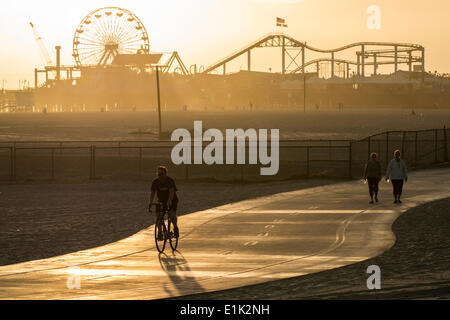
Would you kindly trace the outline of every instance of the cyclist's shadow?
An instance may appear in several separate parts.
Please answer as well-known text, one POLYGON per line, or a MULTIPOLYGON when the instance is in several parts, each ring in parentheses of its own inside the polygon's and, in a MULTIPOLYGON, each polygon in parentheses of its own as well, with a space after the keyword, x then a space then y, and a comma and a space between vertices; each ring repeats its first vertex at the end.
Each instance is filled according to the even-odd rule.
POLYGON ((197 293, 201 292, 205 292, 205 290, 198 282, 195 277, 189 274, 191 270, 187 261, 184 257, 179 251, 174 250, 169 257, 166 253, 160 253, 158 257, 161 267, 167 274, 177 292, 172 292, 168 286, 164 284, 164 288, 167 293, 172 296, 197 293))

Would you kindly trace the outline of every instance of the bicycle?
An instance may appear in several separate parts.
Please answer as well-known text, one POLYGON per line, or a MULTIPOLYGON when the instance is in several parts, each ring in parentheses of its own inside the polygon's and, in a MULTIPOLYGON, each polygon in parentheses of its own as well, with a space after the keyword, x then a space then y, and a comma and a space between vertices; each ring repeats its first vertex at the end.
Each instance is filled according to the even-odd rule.
POLYGON ((166 205, 162 203, 154 203, 149 206, 149 211, 151 214, 151 207, 155 205, 156 213, 155 211, 156 217, 160 216, 160 220, 155 222, 155 233, 154 231, 155 238, 155 242, 157 250, 161 253, 164 251, 167 240, 169 240, 170 245, 173 251, 175 251, 178 245, 178 237, 174 237, 174 230, 173 225, 168 214, 168 209, 166 205), (162 236, 160 236, 160 229, 162 233, 162 236), (167 227, 166 224, 166 219, 167 221, 167 227))

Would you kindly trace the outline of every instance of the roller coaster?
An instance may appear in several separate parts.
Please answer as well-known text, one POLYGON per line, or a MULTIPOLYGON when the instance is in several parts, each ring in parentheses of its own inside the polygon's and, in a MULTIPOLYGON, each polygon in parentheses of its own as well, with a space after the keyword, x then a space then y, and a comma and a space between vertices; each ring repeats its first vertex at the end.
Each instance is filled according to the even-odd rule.
MULTIPOLYGON (((247 70, 252 72, 252 52, 258 48, 281 48, 281 74, 292 74, 305 73, 314 66, 317 75, 325 74, 331 78, 337 76, 348 78, 355 75, 365 77, 367 72, 367 66, 373 66, 373 74, 377 75, 379 65, 394 65, 393 72, 397 72, 400 64, 407 64, 410 72, 415 71, 425 73, 425 48, 417 44, 382 42, 359 42, 332 49, 321 49, 313 47, 306 43, 281 32, 270 33, 260 38, 241 49, 236 51, 205 69, 202 65, 197 72, 197 65, 193 65, 187 68, 176 51, 169 54, 150 53, 150 47, 149 36, 142 21, 138 17, 128 10, 116 7, 106 7, 92 11, 83 18, 76 29, 73 39, 73 57, 75 61, 75 66, 61 66, 60 61, 60 46, 56 46, 56 66, 47 64, 44 70, 35 69, 35 88, 38 88, 38 74, 45 73, 45 85, 51 84, 48 73, 56 75, 55 81, 62 80, 61 73, 66 73, 65 79, 71 81, 76 78, 74 74, 91 73, 104 73, 104 68, 136 68, 141 70, 152 69, 157 63, 162 73, 174 72, 186 76, 197 74, 221 73, 218 69, 222 67, 222 73, 227 75, 227 64, 243 55, 247 55, 247 70), (350 59, 338 55, 352 51, 356 58, 350 59), (327 71, 322 70, 325 64, 327 71), (338 72, 334 69, 338 66, 338 72)), ((36 35, 38 41, 41 37, 36 35)))
MULTIPOLYGON (((366 74, 366 66, 371 65, 376 76, 379 65, 393 65, 396 73, 400 64, 407 64, 410 72, 412 72, 414 63, 419 63, 418 67, 421 72, 425 72, 425 48, 418 44, 383 42, 359 42, 333 49, 320 49, 310 46, 305 42, 299 41, 288 35, 279 32, 268 34, 241 49, 222 59, 205 69, 202 73, 206 74, 214 71, 219 68, 222 68, 223 74, 227 73, 226 68, 226 64, 241 56, 247 54, 247 67, 248 71, 252 71, 251 56, 252 50, 259 48, 273 48, 277 47, 281 48, 281 74, 292 73, 305 73, 307 68, 312 65, 316 65, 316 72, 319 73, 321 62, 327 62, 331 64, 331 77, 335 76, 335 64, 343 64, 347 67, 343 77, 348 78, 350 75, 350 66, 356 66, 356 75, 364 77, 366 74), (336 54, 354 48, 361 49, 354 52, 356 55, 356 60, 349 60, 336 57, 336 54), (307 50, 321 54, 329 54, 329 56, 324 58, 319 58, 306 61, 307 50)), ((414 71, 418 71, 416 65, 414 71)))

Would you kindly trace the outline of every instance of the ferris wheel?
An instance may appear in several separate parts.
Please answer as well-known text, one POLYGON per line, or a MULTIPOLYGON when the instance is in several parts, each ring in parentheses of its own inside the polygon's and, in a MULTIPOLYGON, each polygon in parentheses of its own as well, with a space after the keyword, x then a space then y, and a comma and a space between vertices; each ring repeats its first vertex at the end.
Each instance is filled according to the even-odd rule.
POLYGON ((106 7, 94 11, 88 14, 81 22, 75 32, 73 40, 73 56, 78 66, 87 66, 91 65, 102 66, 110 64, 118 54, 134 54, 138 53, 145 54, 149 54, 149 40, 147 32, 142 22, 132 13, 128 10, 116 7, 106 7))

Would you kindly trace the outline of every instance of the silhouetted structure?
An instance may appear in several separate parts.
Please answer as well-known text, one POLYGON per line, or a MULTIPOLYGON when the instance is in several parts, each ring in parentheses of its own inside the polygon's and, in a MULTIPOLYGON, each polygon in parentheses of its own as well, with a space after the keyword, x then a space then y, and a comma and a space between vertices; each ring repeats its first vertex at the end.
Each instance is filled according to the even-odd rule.
POLYGON ((117 106, 114 110, 156 109, 155 65, 159 65, 161 88, 161 103, 169 110, 184 110, 183 105, 189 105, 191 110, 224 110, 251 104, 259 109, 276 108, 313 108, 316 104, 322 107, 339 109, 340 104, 349 107, 402 107, 413 108, 429 106, 446 106, 450 98, 450 78, 425 73, 425 48, 417 44, 378 42, 360 42, 333 49, 318 49, 282 33, 268 34, 206 68, 194 66, 187 68, 176 51, 170 54, 150 53, 149 37, 142 22, 133 13, 121 8, 109 7, 96 10, 85 16, 76 30, 73 42, 73 54, 76 66, 46 66, 44 70, 35 69, 35 104, 38 109, 83 111, 98 110, 109 105, 117 106), (252 52, 257 48, 281 48, 281 73, 252 71, 252 52), (247 55, 247 70, 234 73, 227 72, 226 65, 242 55, 247 55), (122 37, 114 27, 105 32, 100 26, 105 23, 122 25, 135 35, 132 40, 122 37), (393 74, 383 75, 378 72, 379 65, 393 65, 393 74), (336 56, 353 50, 355 60, 336 56), (367 77, 367 66, 373 66, 373 76, 367 77), (400 64, 408 64, 408 71, 398 70, 400 64), (38 76, 45 73, 45 81, 41 84, 38 76), (222 67, 222 75, 213 74, 222 67), (88 41, 94 41, 97 45, 89 46, 88 41), (322 54, 327 56, 318 58, 313 55, 322 54))

